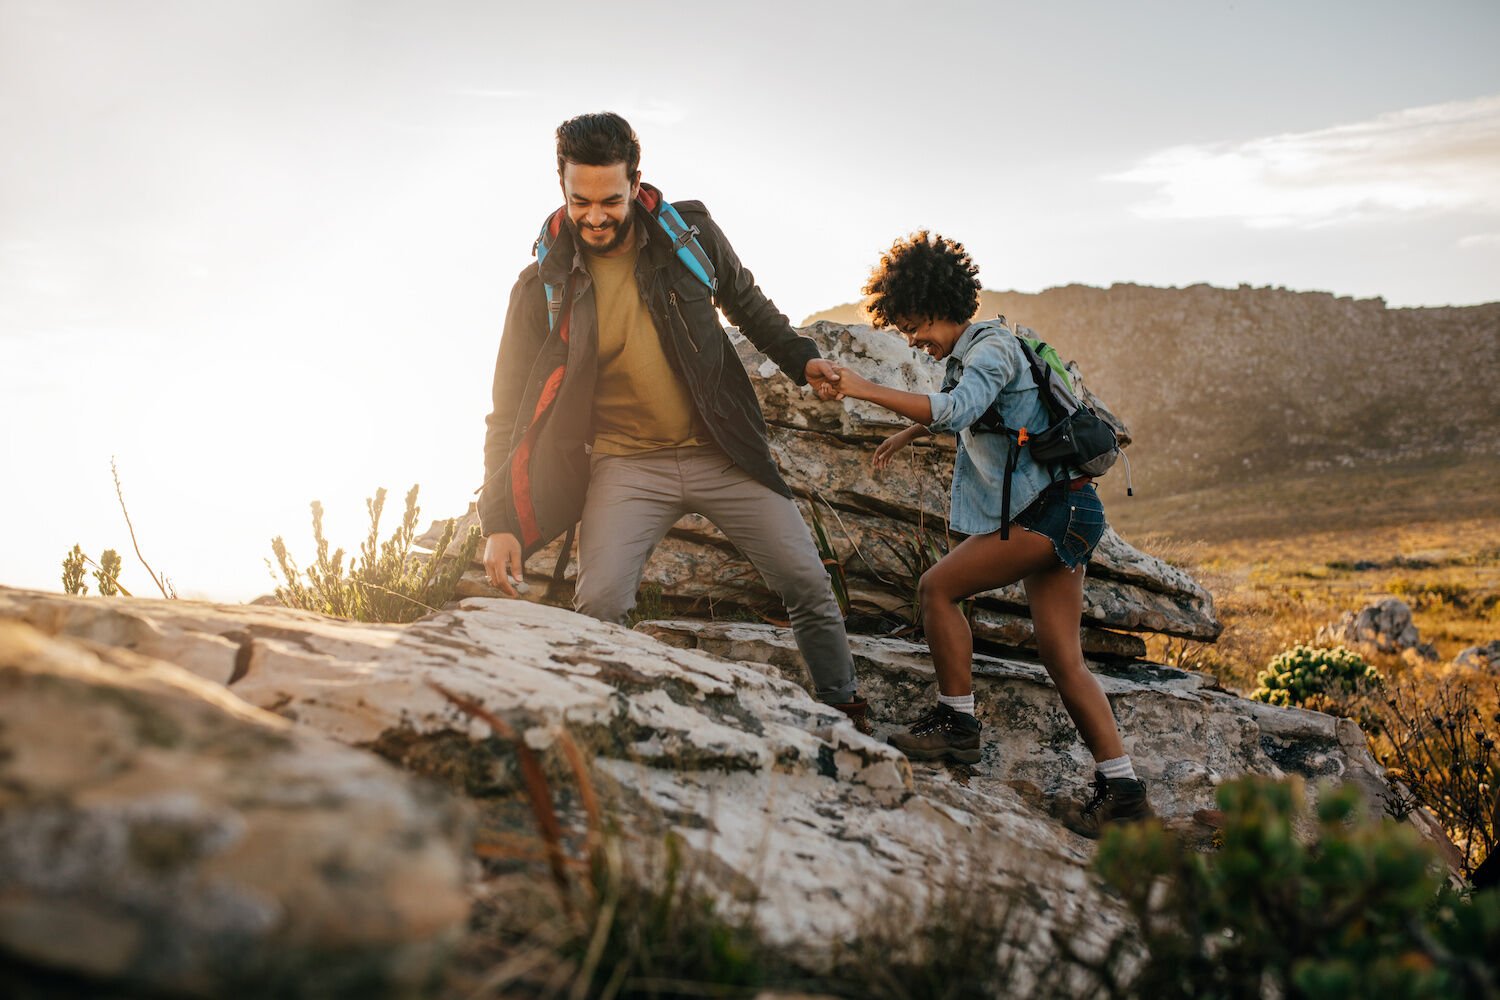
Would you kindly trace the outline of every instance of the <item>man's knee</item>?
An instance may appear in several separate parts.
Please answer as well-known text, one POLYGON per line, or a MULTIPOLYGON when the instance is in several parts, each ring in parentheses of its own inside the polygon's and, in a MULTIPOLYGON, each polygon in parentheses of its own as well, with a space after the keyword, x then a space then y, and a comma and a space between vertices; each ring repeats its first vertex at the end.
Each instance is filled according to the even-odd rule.
POLYGON ((837 606, 828 574, 820 560, 799 560, 797 564, 786 568, 780 581, 779 596, 789 609, 806 608, 819 608, 830 602, 837 606))
POLYGON ((581 580, 573 601, 574 611, 599 620, 623 625, 635 605, 635 593, 619 586, 589 586, 586 580, 581 580))

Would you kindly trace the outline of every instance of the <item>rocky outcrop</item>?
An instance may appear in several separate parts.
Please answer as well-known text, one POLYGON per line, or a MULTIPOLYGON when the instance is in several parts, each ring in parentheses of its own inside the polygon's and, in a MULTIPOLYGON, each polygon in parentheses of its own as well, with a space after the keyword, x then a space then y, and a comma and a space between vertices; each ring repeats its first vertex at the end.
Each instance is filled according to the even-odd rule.
MULTIPOLYGON (((235 774, 229 758, 248 766, 268 758, 236 755, 244 741, 302 745, 326 735, 447 781, 475 801, 489 835, 530 833, 532 819, 515 808, 521 783, 513 757, 484 724, 455 708, 430 682, 484 705, 541 757, 551 773, 566 776, 564 737, 583 750, 617 824, 646 845, 672 832, 698 859, 714 890, 742 896, 753 886, 764 932, 814 961, 884 908, 925 900, 959 844, 981 845, 973 878, 1022 900, 1037 923, 1038 957, 1048 928, 1079 926, 1083 945, 1098 944, 1121 926, 1122 915, 1088 875, 1091 846, 1057 823, 1055 813, 1083 794, 1091 763, 1038 663, 1018 658, 977 658, 976 682, 985 730, 984 757, 973 768, 914 767, 885 743, 858 734, 843 716, 811 700, 789 632, 769 625, 663 621, 633 631, 530 602, 471 599, 405 627, 336 622, 295 611, 166 601, 86 599, 0 589, 0 621, 25 619, 74 650, 78 641, 120 643, 105 656, 135 665, 177 660, 216 680, 211 685, 179 671, 162 695, 126 671, 135 708, 97 707, 118 721, 86 731, 116 733, 126 719, 147 720, 188 689, 207 706, 181 718, 219 718, 232 739, 187 738, 205 776, 235 774)), ((1200 819, 1223 778, 1245 773, 1325 778, 1358 784, 1378 809, 1386 784, 1353 722, 1235 699, 1200 675, 1139 663, 1096 664, 1153 803, 1168 823, 1189 834, 1212 836, 1200 819)), ((899 640, 854 636, 862 688, 872 703, 878 738, 930 701, 934 678, 925 647, 899 640)), ((57 751, 55 768, 15 764, 33 790, 96 769, 97 751, 74 743, 57 751)), ((355 812, 339 825, 351 864, 391 857, 364 842, 374 825, 355 812)), ((39 881, 14 921, 64 904, 56 879, 39 881)), ((229 798, 250 787, 284 807, 287 780, 267 788, 239 779, 208 782, 229 798)), ((0 838, 0 871, 19 871, 15 837, 0 838)), ((579 806, 563 801, 565 822, 582 825, 579 806)), ((431 884, 451 885, 451 868, 435 867, 431 884)), ((120 892, 110 868, 96 892, 120 892)), ((2 741, 26 720, 6 715, 2 741)), ((131 788, 173 789, 167 776, 131 788)), ((10 952, 35 944, 0 938, 10 952)), ((316 854, 315 835, 295 855, 316 854)), ((151 886, 145 873, 120 885, 151 886)), ((288 879, 281 870, 264 875, 278 886, 288 879)), ((368 757, 371 779, 385 768, 368 757)), ((256 799, 237 806, 253 818, 256 799)))
MULTIPOLYGON (((1360 728, 1352 721, 1305 710, 1274 708, 1224 692, 1207 676, 1151 663, 1093 664, 1121 728, 1127 752, 1150 785, 1152 806, 1179 829, 1191 830, 1196 812, 1212 806, 1215 787, 1227 777, 1251 773, 1354 783, 1377 808, 1389 789, 1383 768, 1372 758, 1360 728)), ((976 700, 984 731, 984 756, 968 778, 968 787, 995 794, 1001 787, 1019 791, 1043 814, 1082 797, 1092 763, 1042 666, 1033 660, 977 655, 973 666, 976 700)), ((925 645, 884 638, 852 637, 862 694, 870 701, 878 733, 884 735, 931 702, 937 683, 925 645)), ((642 623, 639 628, 669 643, 744 662, 763 663, 786 677, 801 673, 795 645, 786 631, 766 625, 679 620, 642 623)))
POLYGON ((1422 642, 1410 607, 1398 598, 1388 597, 1354 612, 1346 612, 1339 621, 1319 629, 1317 635, 1319 641, 1361 646, 1385 653, 1401 654, 1415 660, 1433 662, 1439 658, 1435 648, 1431 644, 1422 642))
POLYGON ((15 618, 25 607, 57 625, 75 608, 72 630, 114 642, 180 628, 202 637, 215 629, 191 613, 166 617, 127 611, 121 601, 18 604, 14 593, 0 591, 0 942, 0 952, 11 961, 141 990, 205 997, 233 995, 324 996, 359 989, 392 994, 412 993, 433 977, 462 930, 469 907, 467 880, 470 820, 461 804, 435 786, 408 778, 386 763, 263 710, 176 665, 111 646, 53 638, 15 618))
MULTIPOLYGON (((885 470, 874 470, 869 461, 876 443, 906 424, 890 412, 862 401, 821 402, 783 376, 742 338, 733 335, 742 362, 749 371, 769 424, 769 445, 783 476, 796 493, 809 526, 819 525, 848 583, 854 612, 910 616, 917 577, 955 539, 946 522, 953 457, 952 439, 939 438, 915 444, 885 470)), ((1084 637, 1087 651, 1102 655, 1142 656, 1146 647, 1133 633, 1156 633, 1211 642, 1220 632, 1209 593, 1184 572, 1128 544, 1111 529, 1097 551, 1085 584, 1084 637)), ((652 558, 643 580, 676 607, 730 602, 778 619, 784 614, 755 571, 715 527, 695 514, 679 521, 652 558)), ((942 368, 891 335, 865 327, 818 323, 803 332, 817 342, 823 354, 887 384, 921 392, 937 391, 942 368)), ((1017 585, 978 596, 976 634, 994 643, 1022 648, 1033 646, 1024 589, 1017 585)), ((533 555, 526 566, 535 599, 546 599, 548 577, 559 559, 559 541, 533 555)), ((461 592, 472 596, 498 596, 477 571, 468 575, 461 592)), ((575 569, 569 562, 549 601, 566 605, 575 569)), ((434 545, 439 530, 436 525, 418 543, 434 545)), ((459 527, 461 533, 478 520, 472 509, 459 527)))
POLYGON ((1500 639, 1486 643, 1466 648, 1458 653, 1453 661, 1454 665, 1467 670, 1495 672, 1500 671, 1500 639))

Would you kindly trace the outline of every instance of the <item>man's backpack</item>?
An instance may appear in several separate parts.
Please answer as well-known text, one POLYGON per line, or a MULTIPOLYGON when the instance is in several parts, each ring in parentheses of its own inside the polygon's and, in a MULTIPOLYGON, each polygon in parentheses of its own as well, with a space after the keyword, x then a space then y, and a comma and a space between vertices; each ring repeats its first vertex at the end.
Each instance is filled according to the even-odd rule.
MULTIPOLYGON (((1007 459, 1002 500, 1002 540, 1009 537, 1011 482, 1022 447, 1029 447, 1033 459, 1050 470, 1055 481, 1065 481, 1069 468, 1091 477, 1102 475, 1122 456, 1114 430, 1075 395, 1071 379, 1057 352, 1028 327, 1017 325, 1013 331, 1019 342, 1049 418, 1048 426, 1039 432, 1026 427, 1008 428, 1000 417, 997 400, 972 426, 975 431, 1007 434, 1015 443, 1007 459)), ((997 320, 1003 326, 1006 322, 1003 314, 997 320)), ((1133 495, 1133 489, 1127 484, 1127 495, 1133 495)))

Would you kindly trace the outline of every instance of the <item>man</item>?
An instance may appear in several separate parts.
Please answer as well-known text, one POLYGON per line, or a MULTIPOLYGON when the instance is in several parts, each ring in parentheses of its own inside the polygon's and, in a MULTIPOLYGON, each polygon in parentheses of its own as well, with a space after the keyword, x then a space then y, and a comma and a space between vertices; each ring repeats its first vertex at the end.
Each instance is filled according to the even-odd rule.
POLYGON ((766 425, 750 382, 716 316, 715 305, 790 377, 829 398, 836 393, 837 372, 762 293, 704 207, 695 201, 675 204, 712 271, 707 282, 677 255, 693 238, 674 241, 651 214, 661 205, 661 193, 641 182, 639 141, 626 120, 610 112, 573 117, 557 129, 557 162, 565 205, 544 230, 545 257, 523 270, 513 289, 497 361, 485 446, 486 480, 479 507, 486 540, 484 562, 491 584, 514 596, 524 557, 580 521, 575 609, 596 618, 621 623, 632 608, 647 559, 674 522, 688 512, 706 515, 738 547, 787 606, 796 640, 813 678, 817 695, 866 730, 867 705, 855 692, 852 659, 837 602, 815 546, 768 449, 766 425))

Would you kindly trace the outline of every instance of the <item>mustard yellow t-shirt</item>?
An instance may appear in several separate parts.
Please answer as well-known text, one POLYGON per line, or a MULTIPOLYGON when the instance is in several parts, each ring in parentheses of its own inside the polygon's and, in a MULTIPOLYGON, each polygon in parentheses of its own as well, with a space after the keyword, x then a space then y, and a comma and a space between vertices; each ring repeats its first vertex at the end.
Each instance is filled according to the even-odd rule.
POLYGON ((610 258, 585 254, 592 279, 598 316, 598 376, 594 402, 595 450, 606 455, 636 454, 664 448, 706 444, 710 442, 686 385, 672 368, 634 277, 639 248, 610 258))

